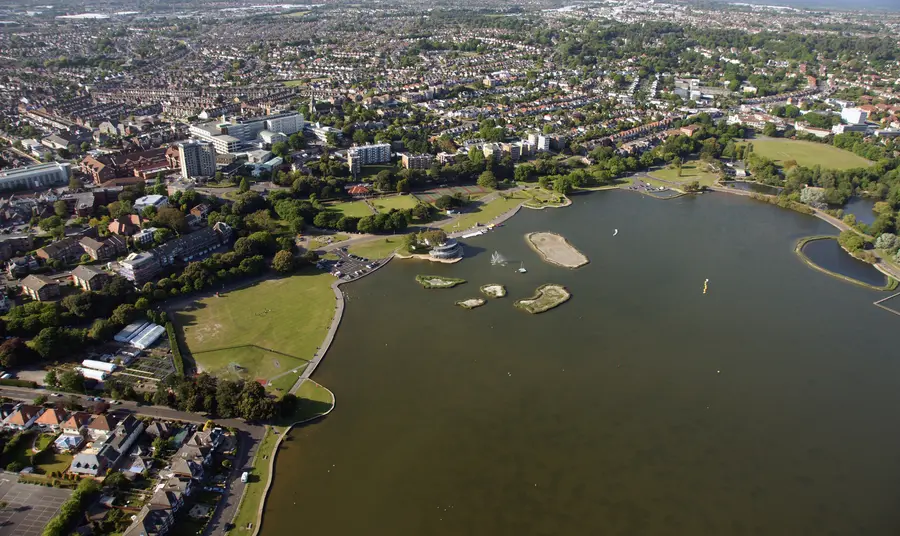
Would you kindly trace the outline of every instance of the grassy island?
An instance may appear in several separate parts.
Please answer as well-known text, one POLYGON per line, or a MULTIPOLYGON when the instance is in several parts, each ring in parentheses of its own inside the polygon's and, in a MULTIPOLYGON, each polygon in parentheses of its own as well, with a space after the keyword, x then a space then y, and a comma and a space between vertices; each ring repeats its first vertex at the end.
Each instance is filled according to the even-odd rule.
POLYGON ((539 253, 542 259, 549 263, 568 268, 577 268, 586 264, 589 262, 588 258, 574 247, 562 236, 558 234, 549 232, 534 232, 526 235, 526 239, 530 246, 539 253))
POLYGON ((481 292, 485 295, 490 298, 500 298, 506 296, 507 292, 505 287, 500 284, 488 284, 480 287, 481 292))
POLYGON ((538 288, 535 295, 531 298, 515 301, 515 306, 532 314, 536 314, 544 312, 554 308, 571 299, 571 294, 564 286, 556 284, 545 284, 538 288))
POLYGON ((483 298, 478 297, 472 298, 455 302, 456 305, 465 309, 473 309, 482 306, 486 304, 486 300, 483 298))
POLYGON ((416 275, 416 281, 427 289, 442 289, 451 288, 466 282, 466 280, 462 279, 441 276, 427 275, 416 275))

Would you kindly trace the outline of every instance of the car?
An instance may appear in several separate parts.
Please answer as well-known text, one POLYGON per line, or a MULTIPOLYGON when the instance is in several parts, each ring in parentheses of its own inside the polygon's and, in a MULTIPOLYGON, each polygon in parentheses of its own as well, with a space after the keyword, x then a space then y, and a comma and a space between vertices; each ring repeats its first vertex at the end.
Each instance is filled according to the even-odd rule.
POLYGON ((56 397, 61 397, 64 396, 60 393, 51 393, 51 396, 56 397))
POLYGON ((116 400, 111 400, 110 403, 114 405, 119 405, 123 402, 116 400))
POLYGON ((247 483, 249 480, 249 472, 246 472, 245 470, 241 476, 241 482, 243 483, 247 483))

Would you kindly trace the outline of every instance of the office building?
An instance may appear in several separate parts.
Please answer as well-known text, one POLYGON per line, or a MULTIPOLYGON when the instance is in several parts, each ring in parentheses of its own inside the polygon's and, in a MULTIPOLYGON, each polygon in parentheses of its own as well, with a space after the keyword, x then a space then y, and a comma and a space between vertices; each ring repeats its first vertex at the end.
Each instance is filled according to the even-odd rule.
POLYGON ((403 167, 407 169, 422 170, 427 170, 431 165, 433 158, 431 154, 416 154, 418 155, 403 154, 401 159, 403 167))
POLYGON ((294 111, 266 116, 245 118, 233 118, 228 122, 223 115, 220 121, 209 122, 190 126, 189 131, 191 135, 201 140, 212 143, 218 153, 229 153, 236 152, 253 142, 262 141, 260 136, 271 139, 273 132, 287 136, 302 131, 305 125, 303 116, 294 111), (268 131, 265 135, 261 133, 268 131))
POLYGON ((216 167, 216 149, 212 143, 203 141, 186 141, 178 144, 179 158, 182 178, 186 179, 194 177, 211 177, 215 175, 216 167))
POLYGON ((867 119, 867 112, 859 108, 844 108, 841 112, 841 119, 847 123, 853 125, 860 125, 865 123, 867 119))
POLYGON ((70 163, 50 163, 7 169, 0 171, 0 190, 34 189, 68 184, 71 174, 70 163))

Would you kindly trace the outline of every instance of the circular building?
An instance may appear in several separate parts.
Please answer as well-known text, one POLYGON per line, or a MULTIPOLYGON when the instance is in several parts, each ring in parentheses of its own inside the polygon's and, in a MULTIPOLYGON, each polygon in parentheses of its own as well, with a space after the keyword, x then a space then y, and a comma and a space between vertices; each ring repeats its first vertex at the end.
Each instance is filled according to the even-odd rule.
POLYGON ((429 254, 432 258, 439 259, 445 259, 443 260, 460 258, 462 255, 462 246, 454 239, 448 239, 430 250, 429 254))

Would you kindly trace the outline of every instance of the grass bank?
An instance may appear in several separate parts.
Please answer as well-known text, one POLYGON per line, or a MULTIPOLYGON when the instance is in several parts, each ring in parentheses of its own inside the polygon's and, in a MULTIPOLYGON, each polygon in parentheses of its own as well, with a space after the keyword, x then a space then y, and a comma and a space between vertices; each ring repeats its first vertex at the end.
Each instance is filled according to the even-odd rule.
POLYGON ((773 160, 778 165, 782 167, 785 161, 794 160, 799 165, 805 167, 813 167, 817 165, 829 169, 843 170, 871 166, 872 162, 853 153, 827 144, 799 140, 781 139, 768 139, 764 140, 750 140, 753 146, 753 152, 763 157, 773 160))
POLYGON ((521 192, 513 192, 503 197, 498 197, 486 203, 475 204, 474 206, 465 207, 465 212, 456 218, 454 221, 446 223, 440 226, 444 231, 449 232, 466 230, 475 226, 478 224, 485 225, 501 215, 516 208, 530 198, 521 192))
POLYGON ((827 269, 813 262, 803 251, 804 246, 811 242, 821 240, 837 240, 835 236, 821 235, 817 235, 803 238, 799 240, 795 248, 795 252, 801 260, 814 269, 831 276, 872 290, 883 291, 894 291, 900 284, 897 280, 892 277, 885 275, 887 281, 884 286, 875 286, 848 276, 827 269))
POLYGON ((386 258, 403 246, 404 237, 401 235, 393 235, 385 237, 379 237, 373 240, 349 246, 348 252, 361 257, 374 260, 386 258))

